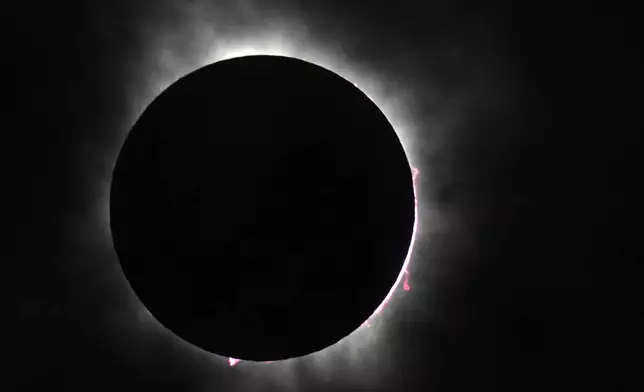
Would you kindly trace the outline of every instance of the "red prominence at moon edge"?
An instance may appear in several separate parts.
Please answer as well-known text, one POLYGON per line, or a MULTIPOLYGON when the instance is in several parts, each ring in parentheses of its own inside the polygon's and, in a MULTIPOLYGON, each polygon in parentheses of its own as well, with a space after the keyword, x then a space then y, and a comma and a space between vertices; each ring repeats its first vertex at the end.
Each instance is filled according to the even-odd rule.
MULTIPOLYGON (((419 169, 412 167, 412 177, 414 184, 415 208, 415 215, 414 230, 412 235, 412 239, 409 250, 403 269, 400 274, 404 276, 403 285, 403 290, 406 292, 411 291, 411 286, 409 282, 410 273, 409 270, 409 264, 413 250, 417 232, 418 216, 418 204, 417 183, 417 179, 420 173, 419 169)), ((399 280, 398 280, 388 295, 370 318, 363 323, 362 326, 369 328, 371 327, 370 320, 383 310, 387 304, 391 296, 399 286, 399 280)), ((234 358, 228 358, 229 366, 233 367, 239 364, 242 360, 234 358)), ((273 361, 267 361, 266 363, 273 363, 273 361)))

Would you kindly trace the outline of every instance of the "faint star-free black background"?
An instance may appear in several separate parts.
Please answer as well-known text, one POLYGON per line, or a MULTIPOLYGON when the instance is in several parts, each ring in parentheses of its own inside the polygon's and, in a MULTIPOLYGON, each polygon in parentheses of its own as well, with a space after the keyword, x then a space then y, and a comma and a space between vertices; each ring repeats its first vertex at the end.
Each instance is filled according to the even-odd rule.
POLYGON ((111 156, 122 140, 123 124, 131 121, 137 86, 160 79, 155 72, 173 65, 145 63, 143 54, 168 48, 175 58, 189 57, 198 40, 188 21, 216 25, 217 34, 232 36, 274 20, 272 27, 287 19, 307 28, 311 48, 322 42, 346 53, 348 65, 359 64, 398 89, 382 93, 390 98, 403 91, 406 111, 396 113, 414 125, 411 155, 421 173, 418 185, 421 231, 411 274, 413 289, 393 307, 379 336, 388 350, 361 351, 360 362, 347 362, 343 372, 321 372, 317 367, 297 366, 289 376, 301 391, 412 391, 584 389, 630 390, 633 372, 642 366, 635 333, 642 316, 630 251, 625 247, 627 226, 621 222, 631 214, 624 195, 631 165, 625 146, 633 110, 630 29, 624 9, 544 3, 520 5, 509 2, 311 2, 285 0, 272 2, 139 1, 39 3, 17 4, 5 12, 7 49, 13 54, 4 60, 10 103, 3 136, 7 227, 11 237, 2 280, 8 304, 3 314, 4 357, 3 390, 32 390, 41 385, 69 390, 289 390, 277 380, 268 381, 241 367, 214 366, 185 355, 177 343, 152 326, 141 326, 106 240, 95 233, 101 224, 111 156), (362 383, 371 376, 377 383, 362 383))

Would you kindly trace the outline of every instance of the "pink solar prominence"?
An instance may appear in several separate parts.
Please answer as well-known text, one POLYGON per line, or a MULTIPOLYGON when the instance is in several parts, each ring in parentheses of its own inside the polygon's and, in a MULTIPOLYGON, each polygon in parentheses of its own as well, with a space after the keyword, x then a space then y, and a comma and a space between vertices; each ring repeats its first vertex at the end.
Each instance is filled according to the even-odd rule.
MULTIPOLYGON (((415 241, 418 225, 418 208, 417 185, 417 179, 420 173, 419 169, 411 167, 412 177, 413 182, 414 200, 415 205, 414 212, 414 222, 411 241, 409 250, 404 262, 403 267, 395 283, 383 301, 374 312, 371 317, 362 324, 369 329, 371 326, 369 322, 374 316, 381 312, 388 303, 394 293, 400 285, 401 280, 403 289, 406 292, 411 291, 411 285, 409 281, 410 274, 408 269, 411 256, 415 241)), ((241 359, 228 358, 229 365, 233 367, 240 363, 241 359)), ((271 363, 274 361, 267 361, 266 363, 271 363)))

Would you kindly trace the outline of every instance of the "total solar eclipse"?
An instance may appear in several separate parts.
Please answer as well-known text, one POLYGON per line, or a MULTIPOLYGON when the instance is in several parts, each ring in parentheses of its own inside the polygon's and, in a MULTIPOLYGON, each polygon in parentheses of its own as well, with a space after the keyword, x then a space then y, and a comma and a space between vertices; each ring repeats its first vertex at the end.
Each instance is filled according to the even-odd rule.
POLYGON ((396 133, 381 110, 353 84, 327 69, 302 60, 277 56, 248 56, 217 62, 187 74, 161 93, 145 110, 128 135, 115 163, 110 192, 110 224, 115 249, 125 276, 141 302, 160 323, 185 341, 217 355, 256 361, 271 361, 303 356, 333 345, 364 323, 385 299, 401 271, 413 236, 415 202, 411 167, 396 133))

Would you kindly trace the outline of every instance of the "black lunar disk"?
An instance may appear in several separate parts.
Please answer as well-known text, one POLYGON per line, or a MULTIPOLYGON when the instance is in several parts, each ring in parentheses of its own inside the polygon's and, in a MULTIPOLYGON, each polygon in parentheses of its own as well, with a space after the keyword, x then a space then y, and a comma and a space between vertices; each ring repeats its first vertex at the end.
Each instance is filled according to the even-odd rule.
POLYGON ((161 324, 189 343, 219 355, 255 361, 277 360, 301 356, 326 348, 356 330, 382 302, 397 279, 410 246, 414 220, 414 198, 411 168, 395 131, 377 106, 351 83, 330 71, 302 60, 276 56, 250 56, 213 63, 181 78, 153 101, 134 125, 120 152, 114 170, 110 197, 111 227, 115 249, 126 277, 142 303, 161 324))

